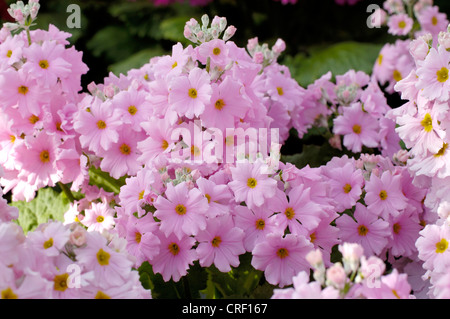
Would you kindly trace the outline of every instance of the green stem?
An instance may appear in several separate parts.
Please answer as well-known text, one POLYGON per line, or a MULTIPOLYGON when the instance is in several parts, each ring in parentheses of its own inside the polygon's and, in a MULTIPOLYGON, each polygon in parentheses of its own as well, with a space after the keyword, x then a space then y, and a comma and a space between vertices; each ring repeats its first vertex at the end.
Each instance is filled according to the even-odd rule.
POLYGON ((26 32, 29 46, 31 46, 32 42, 31 40, 31 36, 29 28, 26 28, 26 32))
POLYGON ((60 187, 67 197, 72 203, 76 201, 76 200, 71 191, 66 185, 60 182, 58 182, 58 186, 60 187))

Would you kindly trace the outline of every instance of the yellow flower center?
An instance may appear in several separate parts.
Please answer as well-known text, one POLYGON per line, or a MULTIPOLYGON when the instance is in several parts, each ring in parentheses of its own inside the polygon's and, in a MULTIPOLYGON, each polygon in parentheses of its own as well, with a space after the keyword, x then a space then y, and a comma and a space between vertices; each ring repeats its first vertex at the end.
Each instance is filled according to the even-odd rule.
POLYGON ((387 192, 385 190, 381 190, 383 191, 380 191, 379 196, 381 200, 386 200, 388 196, 387 192))
POLYGON ((203 195, 207 198, 209 204, 211 201, 211 196, 208 194, 203 195))
POLYGON ((28 93, 29 89, 27 86, 23 86, 23 85, 18 88, 18 93, 24 95, 26 95, 28 93))
POLYGON ((169 144, 165 139, 164 141, 163 139, 162 144, 161 146, 163 150, 166 150, 168 148, 169 144))
POLYGON ((16 139, 17 138, 13 135, 10 135, 10 139, 11 143, 14 143, 16 139))
POLYGON ((406 26, 406 22, 402 20, 402 21, 399 22, 398 25, 399 28, 404 29, 406 26))
POLYGON ((125 155, 130 155, 131 153, 131 149, 128 145, 124 143, 124 145, 123 143, 120 147, 120 152, 125 155))
POLYGON ((277 91, 280 96, 284 95, 284 92, 282 87, 277 87, 277 91))
POLYGON ((110 254, 106 252, 102 249, 100 249, 97 253, 97 259, 98 263, 102 266, 106 266, 109 265, 110 254))
POLYGON ((18 299, 18 297, 9 286, 8 288, 2 291, 1 294, 1 299, 18 299))
POLYGON ((399 233, 401 229, 401 225, 399 223, 395 223, 393 226, 393 230, 395 234, 399 234, 399 233))
POLYGON ((180 250, 179 246, 175 243, 170 243, 168 247, 168 248, 171 254, 172 253, 174 256, 178 255, 178 254, 180 250))
POLYGON ((350 192, 352 189, 351 185, 347 183, 343 188, 343 189, 346 194, 350 193, 350 192))
POLYGON ((356 134, 361 134, 361 126, 357 124, 355 124, 352 128, 353 132, 356 134))
POLYGON ((225 104, 226 103, 222 100, 224 99, 218 99, 215 103, 215 108, 218 110, 222 110, 224 108, 225 104))
POLYGON ((212 246, 216 248, 219 247, 220 243, 221 245, 222 239, 218 236, 216 236, 216 238, 215 236, 211 242, 212 246))
POLYGON ((295 215, 295 211, 292 207, 288 207, 288 209, 287 207, 284 213, 286 217, 290 220, 292 220, 293 219, 295 215))
POLYGON ((136 232, 135 235, 135 240, 138 244, 140 243, 142 238, 142 234, 138 232, 136 232))
POLYGON ((48 239, 47 241, 45 241, 43 245, 44 249, 48 249, 52 247, 53 245, 53 238, 48 239))
POLYGON ((261 230, 263 230, 265 227, 265 221, 262 219, 258 219, 255 224, 256 228, 256 229, 261 230))
POLYGON ((401 299, 401 298, 395 289, 393 289, 392 292, 397 299, 401 299))
POLYGON ((448 76, 449 70, 447 68, 443 67, 441 69, 437 71, 436 76, 437 74, 437 80, 442 83, 446 82, 448 80, 448 76))
POLYGON ((221 51, 221 49, 217 47, 213 49, 213 54, 217 56, 220 55, 221 51))
POLYGON ((102 291, 98 291, 95 297, 95 299, 111 299, 111 297, 103 292, 102 291))
POLYGON ((96 220, 98 223, 102 223, 104 221, 104 217, 102 216, 98 216, 96 219, 96 220))
POLYGON ((402 78, 402 74, 397 70, 394 70, 393 73, 393 77, 396 82, 397 82, 401 81, 403 77, 402 78))
POLYGON ((143 190, 139 193, 138 198, 138 200, 142 200, 144 198, 145 190, 143 190))
POLYGON ((437 243, 436 244, 436 253, 443 253, 447 250, 448 246, 448 241, 444 238, 443 238, 437 243))
POLYGON ((278 248, 276 255, 277 253, 277 256, 281 259, 283 259, 289 256, 289 253, 287 249, 285 248, 280 248, 279 250, 278 248))
POLYGON ((191 155, 196 156, 200 156, 201 152, 199 148, 197 146, 193 145, 191 147, 191 155))
POLYGON ((360 225, 358 228, 358 234, 361 236, 366 236, 368 232, 369 231, 367 227, 363 225, 360 225))
POLYGON ((257 180, 253 178, 249 178, 247 182, 247 185, 248 187, 253 189, 254 188, 257 186, 257 180))
POLYGON ((5 55, 9 58, 12 56, 13 52, 12 50, 8 50, 7 54, 5 55))
POLYGON ((63 292, 68 288, 67 281, 69 277, 69 274, 65 273, 64 274, 58 275, 55 276, 53 282, 54 280, 54 290, 63 292))
POLYGON ((433 128, 431 115, 428 113, 427 112, 422 121, 421 120, 421 125, 423 126, 425 131, 427 132, 431 132, 433 128))
POLYGON ((172 70, 173 69, 176 67, 177 67, 178 64, 177 61, 175 61, 172 66, 172 70))
POLYGON ((134 116, 137 112, 138 111, 136 107, 133 105, 132 105, 128 107, 128 110, 129 114, 134 116))
POLYGON ((189 89, 188 93, 189 97, 194 99, 198 97, 197 96, 198 94, 196 89, 192 88, 190 89, 189 89))
POLYGON ((106 128, 107 126, 105 122, 101 120, 100 119, 97 123, 97 127, 102 130, 106 128))
POLYGON ((434 26, 436 26, 438 23, 438 19, 434 16, 433 16, 431 21, 434 26))
POLYGON ((46 163, 48 163, 50 160, 50 156, 48 151, 47 150, 43 150, 40 154, 40 158, 41 162, 46 163))
POLYGON ((49 62, 46 60, 42 60, 39 62, 39 66, 43 69, 48 69, 49 67, 49 62))
POLYGON ((435 154, 434 153, 434 157, 440 157, 444 155, 448 147, 448 144, 447 143, 443 143, 443 147, 435 154))
POLYGON ((35 124, 36 123, 40 120, 38 116, 34 115, 31 115, 29 119, 29 123, 31 124, 35 124))
POLYGON ((185 206, 181 204, 178 204, 175 208, 176 213, 179 215, 185 215, 187 212, 187 210, 185 206))
POLYGON ((310 242, 313 243, 314 243, 317 238, 316 233, 314 232, 310 234, 310 242))
POLYGON ((380 54, 377 59, 378 64, 381 65, 383 60, 383 55, 380 54))

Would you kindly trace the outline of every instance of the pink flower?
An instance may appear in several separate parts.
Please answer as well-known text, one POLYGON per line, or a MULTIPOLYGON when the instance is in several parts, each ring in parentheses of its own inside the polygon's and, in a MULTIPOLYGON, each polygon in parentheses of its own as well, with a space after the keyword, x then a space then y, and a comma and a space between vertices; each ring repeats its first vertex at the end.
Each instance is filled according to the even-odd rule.
POLYGON ((243 244, 244 232, 241 228, 235 227, 233 220, 231 215, 226 215, 207 220, 207 225, 206 229, 199 232, 196 237, 199 244, 196 249, 201 267, 208 267, 213 264, 222 272, 228 272, 231 270, 231 266, 238 267, 240 262, 239 259, 239 255, 244 254, 246 251, 243 244))
POLYGON ((193 247, 195 243, 195 239, 187 236, 182 236, 179 238, 173 233, 166 237, 160 232, 159 237, 161 242, 159 254, 154 257, 151 261, 151 264, 155 273, 160 273, 163 277, 164 281, 168 282, 171 278, 175 282, 179 281, 182 276, 186 275, 189 267, 197 258, 197 254, 193 247))
POLYGON ((431 48, 423 63, 418 68, 416 71, 418 77, 417 88, 419 89, 423 89, 422 93, 424 97, 428 98, 430 100, 437 99, 444 102, 449 99, 450 82, 449 77, 449 73, 450 53, 442 47, 440 47, 436 50, 435 48, 431 48))
POLYGON ((134 132, 128 124, 123 124, 117 132, 119 136, 117 141, 111 144, 110 148, 107 150, 100 149, 97 153, 102 159, 100 167, 104 172, 109 172, 112 177, 118 179, 123 176, 127 175, 131 176, 136 175, 141 167, 141 162, 140 164, 137 159, 141 155, 136 144, 140 141, 144 139, 144 132, 134 132))
POLYGON ((441 271, 446 271, 450 261, 450 250, 448 249, 450 238, 450 228, 444 223, 443 225, 439 226, 435 224, 428 224, 424 229, 419 232, 420 236, 415 243, 418 250, 418 258, 424 262, 423 267, 428 270, 441 271))
POLYGON ((292 278, 301 271, 309 271, 310 266, 306 259, 307 253, 312 250, 312 245, 302 236, 297 236, 293 234, 288 234, 285 236, 274 234, 270 234, 265 237, 265 240, 256 245, 252 252, 253 256, 251 264, 256 269, 264 271, 265 277, 268 282, 273 285, 277 285, 281 287, 292 284, 292 278))
POLYGON ((189 189, 185 181, 175 186, 169 182, 164 196, 159 196, 154 204, 156 209, 154 216, 161 221, 160 230, 168 237, 172 232, 180 239, 186 235, 195 235, 201 230, 206 229, 206 216, 208 208, 208 201, 197 188, 189 189))
POLYGON ((389 221, 391 226, 393 239, 388 246, 390 249, 393 256, 399 256, 406 257, 415 255, 417 251, 415 244, 416 241, 419 236, 419 232, 422 228, 420 221, 416 213, 412 212, 404 211, 396 217, 391 217, 389 221))
POLYGON ((147 95, 143 91, 139 91, 134 89, 131 89, 127 91, 122 91, 115 95, 111 101, 112 105, 110 106, 121 111, 121 120, 125 123, 130 124, 133 130, 138 131, 142 130, 140 123, 146 120, 152 115, 152 111, 150 103, 146 99, 147 95))
POLYGON ((39 225, 39 228, 29 234, 27 240, 30 245, 37 251, 41 252, 47 256, 58 256, 63 248, 69 240, 70 230, 64 225, 60 222, 50 222, 48 223, 39 225))
POLYGON ((395 35, 403 36, 408 34, 412 28, 413 24, 413 20, 406 14, 405 13, 402 13, 393 15, 389 18, 388 24, 389 30, 388 28, 388 33, 395 35))
POLYGON ((198 187, 198 188, 207 199, 209 204, 208 217, 210 218, 219 216, 229 214, 233 197, 228 185, 222 184, 215 184, 212 180, 201 177, 195 181, 198 187))
POLYGON ((328 169, 324 168, 324 174, 329 178, 327 182, 330 187, 330 196, 336 201, 336 210, 339 212, 352 208, 360 198, 362 193, 362 189, 364 185, 364 179, 361 170, 354 168, 354 163, 349 162, 341 167, 335 167, 328 169))
POLYGON ((110 230, 115 226, 114 217, 115 211, 111 208, 107 202, 101 202, 97 203, 92 203, 90 208, 85 209, 85 216, 81 222, 86 226, 88 231, 96 231, 101 233, 104 230, 110 230))
POLYGON ((310 196, 311 188, 306 188, 302 185, 299 185, 292 188, 287 195, 282 191, 278 191, 274 201, 273 199, 269 206, 276 212, 281 212, 276 217, 278 223, 285 228, 287 227, 291 233, 305 235, 305 231, 315 229, 325 215, 320 205, 319 205, 311 200, 310 196))
POLYGON ((367 257, 373 254, 379 255, 388 243, 388 239, 391 235, 388 223, 370 212, 364 205, 357 203, 354 213, 354 219, 348 215, 344 214, 336 220, 336 225, 340 232, 340 238, 342 242, 358 243, 364 248, 364 252, 367 257))
POLYGON ((237 121, 245 117, 250 105, 243 92, 244 88, 240 81, 229 76, 228 76, 219 84, 213 84, 212 87, 213 91, 212 92, 211 100, 206 106, 201 118, 204 123, 205 127, 211 127, 221 129, 224 136, 227 128, 234 128, 237 121))
POLYGON ((30 46, 24 49, 24 55, 26 56, 27 60, 23 67, 25 72, 32 74, 37 78, 42 80, 45 87, 51 87, 55 85, 59 79, 64 79, 70 75, 72 66, 69 62, 64 59, 65 46, 58 44, 54 41, 46 41, 41 45, 34 43, 30 46))
POLYGON ((333 134, 344 135, 343 145, 354 153, 358 153, 362 151, 362 146, 371 147, 373 148, 378 146, 378 122, 368 114, 363 111, 360 103, 355 103, 350 106, 345 108, 342 115, 339 115, 334 121, 333 134))
POLYGON ((449 23, 449 22, 445 13, 439 12, 439 7, 435 5, 436 6, 428 6, 419 12, 418 17, 417 17, 421 26, 424 31, 432 33, 435 37, 440 31, 445 31, 449 23))
POLYGON ((251 210, 244 206, 238 205, 234 210, 234 218, 236 226, 244 230, 245 235, 243 241, 245 249, 250 253, 258 243, 264 239, 266 235, 273 233, 283 233, 285 229, 278 225, 276 220, 273 216, 273 212, 265 207, 257 207, 251 210))
POLYGON ((107 245, 107 239, 97 232, 87 232, 87 245, 75 249, 77 260, 85 269, 93 271, 98 281, 108 282, 113 285, 119 285, 123 284, 127 274, 129 273, 132 266, 132 261, 128 259, 125 255, 113 249, 107 245))
POLYGON ((17 150, 17 160, 20 164, 20 169, 19 178, 24 177, 28 183, 37 189, 46 186, 54 186, 60 179, 59 171, 58 171, 56 163, 58 159, 58 143, 55 137, 47 134, 43 130, 34 138, 30 136, 26 138, 26 143, 22 144, 17 150))
POLYGON ((223 70, 227 64, 229 59, 228 54, 229 49, 226 45, 225 41, 218 39, 213 39, 213 40, 203 43, 197 48, 198 59, 202 64, 206 65, 209 57, 210 61, 210 65, 211 69, 215 67, 218 67, 223 70))
POLYGON ((363 289, 363 294, 366 298, 371 299, 410 299, 411 295, 411 286, 408 282, 407 278, 407 274, 400 274, 396 268, 390 274, 381 277, 381 283, 380 287, 371 287, 365 286, 363 289))
POLYGON ((196 67, 190 71, 189 76, 180 76, 173 79, 170 85, 169 92, 169 102, 171 109, 177 111, 179 115, 183 115, 192 120, 196 116, 200 116, 204 111, 206 104, 208 104, 210 100, 212 91, 208 74, 205 70, 196 67))
POLYGON ((272 198, 276 192, 276 181, 268 176, 265 165, 262 161, 258 160, 254 163, 247 162, 237 163, 235 167, 230 168, 232 176, 232 181, 228 185, 234 193, 236 202, 240 202, 245 201, 249 208, 259 207, 263 205, 266 200, 272 198))
POLYGON ((316 281, 309 282, 310 278, 309 273, 302 271, 295 275, 292 279, 293 283, 293 287, 289 288, 281 289, 274 289, 273 295, 270 299, 339 299, 339 290, 332 287, 327 287, 323 289, 322 288, 320 283, 316 281))
POLYGON ((144 261, 148 261, 154 258, 159 253, 160 247, 160 238, 156 235, 158 228, 158 224, 154 220, 152 215, 148 214, 138 219, 132 215, 129 218, 127 225, 126 224, 127 230, 126 236, 127 242, 127 249, 132 255, 136 257, 136 267, 139 267, 144 261))
POLYGON ((13 69, 9 69, 0 75, 0 97, 1 101, 0 103, 4 108, 9 107, 15 107, 17 106, 21 113, 29 116, 39 114, 42 104, 48 101, 49 91, 39 87, 35 79, 28 73, 21 69, 18 71, 13 71, 13 69))
POLYGON ((79 110, 77 114, 74 115, 74 124, 73 124, 75 131, 81 135, 80 138, 81 145, 94 152, 98 152, 102 148, 107 151, 111 146, 111 144, 117 142, 119 138, 118 128, 121 124, 119 113, 112 108, 110 103, 103 103, 99 98, 94 98, 88 108, 79 110))
POLYGON ((384 171, 380 178, 374 174, 371 173, 370 180, 366 182, 365 189, 366 193, 365 197, 365 201, 368 210, 378 216, 380 216, 387 221, 390 215, 395 217, 399 215, 401 210, 405 209, 407 206, 407 199, 402 192, 401 175, 394 175, 389 171, 384 171))

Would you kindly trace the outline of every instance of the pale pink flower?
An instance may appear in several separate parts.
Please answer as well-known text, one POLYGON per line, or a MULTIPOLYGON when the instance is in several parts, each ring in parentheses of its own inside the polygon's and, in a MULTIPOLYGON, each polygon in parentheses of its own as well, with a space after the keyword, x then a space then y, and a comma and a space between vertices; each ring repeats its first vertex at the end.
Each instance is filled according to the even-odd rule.
POLYGON ((340 232, 340 238, 342 242, 357 243, 363 247, 365 255, 369 256, 373 254, 380 254, 383 249, 385 248, 388 243, 388 239, 391 235, 388 223, 377 216, 369 212, 365 206, 357 202, 354 214, 354 219, 348 215, 344 214, 336 220, 336 225, 340 232))
POLYGON ((159 196, 154 204, 156 209, 154 216, 161 221, 160 229, 167 237, 173 232, 179 239, 186 235, 195 235, 201 230, 206 229, 206 216, 208 208, 208 201, 197 188, 189 189, 186 182, 182 182, 175 186, 171 183, 168 184, 165 192, 165 196, 159 196))
POLYGON ((288 234, 285 236, 274 234, 268 234, 265 239, 256 245, 252 252, 253 256, 251 264, 256 269, 264 271, 265 278, 270 284, 282 287, 292 284, 292 278, 301 271, 309 271, 310 266, 306 259, 307 253, 313 249, 311 244, 302 236, 297 236, 293 234, 288 234))
POLYGON ((196 236, 196 240, 200 243, 196 249, 198 256, 200 265, 203 267, 208 267, 213 264, 222 272, 229 272, 231 267, 238 267, 240 263, 239 256, 245 253, 246 251, 243 244, 244 232, 241 228, 235 227, 233 219, 231 215, 222 216, 208 219, 206 229, 201 231, 196 236))
POLYGON ((267 169, 265 165, 262 161, 258 160, 254 163, 247 162, 237 163, 235 167, 230 168, 232 176, 232 181, 228 185, 234 193, 236 202, 241 202, 245 201, 249 208, 259 207, 263 205, 265 201, 275 196, 277 182, 266 174, 267 169))
POLYGON ((372 213, 383 218, 387 221, 390 215, 395 217, 399 215, 401 210, 405 209, 407 206, 407 199, 402 192, 401 175, 394 175, 389 171, 384 171, 380 178, 374 174, 371 173, 370 180, 366 182, 365 189, 366 193, 365 198, 365 202, 367 205, 367 209, 372 213))
POLYGON ((412 28, 413 24, 413 20, 406 14, 405 13, 401 13, 399 14, 391 15, 387 24, 389 28, 387 32, 393 35, 403 36, 408 34, 412 28))
POLYGON ((190 71, 189 76, 180 76, 173 79, 169 88, 169 100, 170 108, 178 112, 179 115, 183 115, 192 120, 196 116, 200 116, 204 111, 206 104, 208 104, 210 100, 212 91, 208 74, 205 70, 196 67, 190 71))
POLYGON ((151 264, 155 273, 160 273, 166 282, 171 279, 176 282, 180 280, 181 277, 186 275, 189 268, 197 258, 197 254, 194 248, 192 249, 195 243, 195 238, 188 236, 182 236, 179 238, 173 233, 166 237, 163 233, 159 233, 160 242, 161 242, 159 255, 157 255, 151 260, 151 264))
POLYGON ((86 226, 88 231, 96 231, 101 233, 104 230, 110 230, 115 226, 114 217, 115 211, 111 208, 107 202, 94 202, 89 209, 85 209, 85 216, 82 220, 81 223, 86 226))

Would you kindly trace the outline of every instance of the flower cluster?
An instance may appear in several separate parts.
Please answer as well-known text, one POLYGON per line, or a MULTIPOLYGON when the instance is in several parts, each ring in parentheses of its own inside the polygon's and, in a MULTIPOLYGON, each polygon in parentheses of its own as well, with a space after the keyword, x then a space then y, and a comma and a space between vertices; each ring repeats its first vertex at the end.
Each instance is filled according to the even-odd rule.
POLYGON ((126 252, 124 240, 110 233, 88 232, 82 227, 75 224, 65 225, 56 221, 41 224, 36 230, 25 235, 22 230, 17 224, 10 222, 0 222, 0 238, 3 244, 0 253, 0 293, 2 299, 116 299, 130 299, 151 298, 151 292, 143 288, 137 271, 132 269, 134 258, 126 252))
POLYGON ((338 248, 342 255, 342 262, 337 262, 327 267, 324 262, 321 251, 317 250, 312 251, 307 255, 307 259, 313 269, 313 273, 314 281, 310 282, 310 278, 309 273, 303 272, 298 273, 293 279, 293 287, 282 289, 275 289, 272 299, 384 299, 407 299, 416 298, 411 293, 411 288, 406 274, 399 273, 397 269, 386 271, 386 265, 381 259, 375 256, 365 257, 363 246, 353 243, 342 243, 338 248))
MULTIPOLYGON (((70 35, 51 25, 48 31, 37 30, 12 34, 6 26, 1 30, 0 59, 0 143, 2 149, 0 163, 5 168, 5 173, 1 180, 1 185, 5 187, 5 192, 12 190, 14 200, 31 200, 39 188, 55 185, 59 182, 66 183, 73 182, 73 189, 77 190, 83 179, 83 157, 77 135, 73 129, 72 117, 80 98, 78 93, 81 89, 81 76, 88 71, 82 60, 82 54, 73 47, 68 47, 67 39, 70 35)), ((34 0, 33 7, 38 4, 34 0)))
POLYGON ((450 239, 448 235, 448 181, 449 177, 448 160, 448 146, 449 142, 447 133, 449 110, 448 77, 450 58, 448 40, 450 36, 449 31, 441 31, 437 37, 437 41, 433 41, 431 35, 420 37, 412 41, 411 54, 414 59, 415 67, 406 78, 398 83, 395 88, 407 102, 397 110, 393 110, 391 115, 398 125, 396 130, 409 150, 407 163, 407 167, 414 178, 414 184, 429 188, 424 204, 430 210, 428 223, 420 233, 420 237, 416 243, 418 251, 418 258, 423 261, 423 267, 427 272, 424 278, 429 279, 432 285, 429 293, 431 297, 440 298, 447 298, 450 286, 444 269, 448 264, 448 243, 450 239))
POLYGON ((427 43, 436 42, 440 31, 444 31, 449 22, 445 13, 439 11, 438 7, 434 5, 432 0, 407 1, 397 0, 386 0, 383 5, 384 10, 379 8, 373 15, 373 19, 372 23, 376 26, 386 25, 388 28, 388 33, 401 38, 393 43, 386 43, 381 50, 373 69, 373 76, 385 89, 387 93, 392 94, 395 92, 394 88, 395 84, 406 77, 415 66, 414 60, 410 53, 410 46, 415 45, 414 51, 418 54, 425 54, 426 46, 421 43, 420 49, 418 42, 411 43, 412 39, 420 37, 427 43), (409 39, 404 39, 405 36, 409 36, 409 39))
POLYGON ((400 140, 395 132, 395 122, 386 117, 387 112, 391 109, 383 92, 376 81, 368 75, 361 71, 350 70, 344 74, 337 75, 334 82, 330 71, 307 87, 303 95, 303 101, 300 107, 291 112, 293 128, 297 131, 300 138, 312 127, 324 127, 328 132, 328 137, 331 145, 342 150, 342 145, 348 150, 354 153, 365 152, 369 149, 373 149, 385 156, 391 157, 400 150, 400 140))

